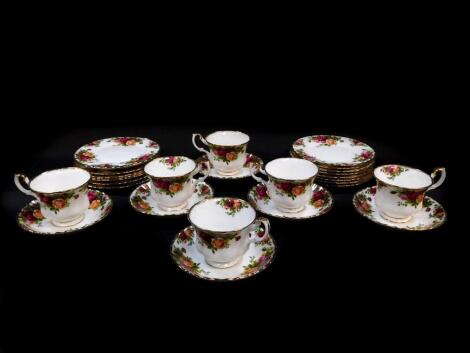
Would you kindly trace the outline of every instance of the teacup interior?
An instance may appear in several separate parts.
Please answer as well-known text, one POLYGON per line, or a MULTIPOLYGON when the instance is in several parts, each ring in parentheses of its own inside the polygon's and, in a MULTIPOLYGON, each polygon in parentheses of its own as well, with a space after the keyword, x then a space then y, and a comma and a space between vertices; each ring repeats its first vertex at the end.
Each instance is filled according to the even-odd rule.
POLYGON ((306 160, 295 158, 281 158, 268 162, 265 169, 268 174, 276 178, 287 180, 303 180, 308 179, 313 177, 317 174, 318 170, 317 166, 311 162, 306 160))
POLYGON ((29 185, 32 190, 41 193, 51 193, 67 191, 84 185, 91 177, 87 171, 79 168, 72 167, 70 168, 66 168, 48 171, 41 174, 32 180, 29 185))
POLYGON ((429 187, 432 183, 431 177, 426 173, 418 169, 402 166, 398 166, 404 168, 404 171, 399 174, 392 179, 381 169, 390 165, 384 166, 378 167, 374 170, 374 174, 377 179, 391 185, 404 188, 415 189, 420 189, 429 187))
POLYGON ((180 156, 176 156, 171 158, 178 159, 178 163, 176 163, 173 169, 170 164, 165 163, 169 157, 158 158, 150 162, 144 167, 144 171, 149 175, 155 177, 173 177, 182 176, 187 174, 191 172, 195 169, 196 165, 194 161, 186 157, 180 156))
POLYGON ((222 146, 233 146, 245 144, 249 141, 249 137, 247 134, 237 131, 218 131, 211 134, 206 137, 206 141, 211 144, 222 146))
POLYGON ((213 199, 205 200, 196 205, 190 210, 189 219, 195 226, 204 230, 219 232, 224 232, 240 230, 251 224, 255 219, 256 215, 255 211, 247 202, 240 199, 232 199, 235 200, 239 200, 248 207, 239 209, 239 211, 234 213, 233 216, 228 214, 229 210, 220 205, 220 201, 227 198, 215 198, 213 199))

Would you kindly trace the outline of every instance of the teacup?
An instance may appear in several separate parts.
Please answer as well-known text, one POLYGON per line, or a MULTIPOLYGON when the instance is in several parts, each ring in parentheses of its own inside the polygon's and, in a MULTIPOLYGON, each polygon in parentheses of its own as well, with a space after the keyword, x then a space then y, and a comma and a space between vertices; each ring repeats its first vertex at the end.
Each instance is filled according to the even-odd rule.
POLYGON ((377 167, 374 171, 374 175, 377 181, 377 190, 375 196, 375 203, 382 217, 393 222, 407 222, 418 212, 422 209, 426 191, 437 188, 445 181, 446 173, 444 168, 436 168, 430 175, 418 169, 400 165, 391 164, 377 167), (434 180, 438 172, 442 173, 436 183, 434 180))
POLYGON ((20 191, 37 199, 39 203, 41 214, 37 216, 48 218, 56 226, 70 226, 79 223, 84 219, 85 213, 89 206, 88 192, 88 183, 91 177, 90 173, 84 169, 73 167, 68 167, 44 172, 30 181, 27 176, 20 174, 15 174, 14 181, 20 191), (24 183, 27 187, 26 189, 21 183, 24 183))
POLYGON ((157 158, 150 162, 144 167, 144 172, 151 178, 151 196, 156 202, 158 207, 167 211, 177 210, 186 207, 188 199, 192 196, 195 190, 195 184, 193 180, 194 175, 200 172, 203 176, 195 180, 198 182, 205 180, 209 173, 210 169, 209 163, 205 163, 206 170, 200 170, 201 163, 199 166, 191 159, 183 156, 170 156, 157 158))
POLYGON ((264 240, 269 234, 270 222, 265 218, 256 218, 256 212, 249 203, 241 199, 226 197, 222 197, 204 200, 193 206, 190 211, 188 217, 195 230, 196 238, 196 246, 198 250, 204 257, 206 262, 211 266, 218 268, 227 268, 235 265, 242 257, 248 249, 250 243, 264 240), (263 231, 259 230, 261 225, 263 226, 263 231))
POLYGON ((197 150, 206 153, 216 172, 222 175, 234 175, 240 172, 244 165, 246 160, 246 149, 250 138, 247 134, 237 131, 219 131, 208 134, 205 139, 200 133, 193 134, 192 139, 193 144, 197 150), (199 137, 202 142, 209 148, 209 151, 196 145, 196 137, 199 137))
POLYGON ((295 158, 278 158, 266 164, 265 169, 259 169, 260 172, 268 176, 268 182, 256 176, 257 169, 251 169, 251 175, 255 180, 266 185, 268 195, 272 200, 277 208, 283 212, 294 213, 302 211, 310 200, 313 193, 312 185, 318 172, 317 166, 313 163, 307 160, 295 158))

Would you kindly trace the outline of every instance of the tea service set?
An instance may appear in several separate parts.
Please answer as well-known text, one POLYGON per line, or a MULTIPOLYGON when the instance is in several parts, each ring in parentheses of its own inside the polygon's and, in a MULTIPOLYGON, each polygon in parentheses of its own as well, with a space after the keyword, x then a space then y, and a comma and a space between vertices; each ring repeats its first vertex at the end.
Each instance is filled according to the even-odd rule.
MULTIPOLYGON (((25 175, 15 174, 14 181, 19 190, 35 199, 18 212, 17 221, 20 227, 29 232, 50 235, 65 234, 87 228, 107 217, 112 209, 112 199, 100 189, 97 173, 108 172, 109 178, 120 178, 127 173, 138 175, 127 186, 139 184, 131 193, 129 200, 132 207, 140 213, 161 217, 187 214, 190 225, 177 234, 171 245, 171 257, 180 269, 196 277, 208 280, 236 280, 250 277, 266 269, 274 259, 277 247, 270 233, 270 223, 266 217, 257 217, 257 211, 266 216, 287 219, 306 219, 322 216, 333 207, 333 196, 326 188, 315 183, 320 172, 329 178, 344 171, 347 179, 350 165, 365 162, 368 174, 375 154, 371 148, 357 140, 329 135, 317 135, 296 140, 292 147, 305 146, 312 140, 312 146, 298 154, 291 153, 292 157, 274 159, 265 165, 260 158, 247 152, 249 135, 238 131, 218 131, 205 136, 193 134, 192 141, 195 148, 205 154, 196 160, 183 156, 158 157, 159 145, 149 139, 126 137, 119 137, 95 141, 80 148, 75 154, 75 166, 47 171, 30 180, 25 175), (205 180, 209 177, 223 179, 235 179, 251 177, 258 183, 249 190, 246 200, 233 197, 214 197, 214 190, 205 180), (320 150, 321 167, 315 163, 315 149, 320 150), (337 169, 328 175, 329 162, 337 169), (330 155, 324 151, 329 146, 333 147, 330 155), (119 171, 119 175, 112 175, 112 171, 119 171), (200 148, 197 139, 205 146, 200 148), (140 169, 145 177, 139 177, 140 169)), ((429 175, 419 169, 400 165, 390 164, 373 168, 376 185, 357 192, 353 198, 353 206, 360 214, 373 222, 384 226, 406 230, 426 230, 439 227, 446 221, 446 212, 440 204, 425 194, 443 183, 446 176, 445 168, 438 168, 429 175)), ((113 181, 102 188, 121 187, 126 183, 113 181)))

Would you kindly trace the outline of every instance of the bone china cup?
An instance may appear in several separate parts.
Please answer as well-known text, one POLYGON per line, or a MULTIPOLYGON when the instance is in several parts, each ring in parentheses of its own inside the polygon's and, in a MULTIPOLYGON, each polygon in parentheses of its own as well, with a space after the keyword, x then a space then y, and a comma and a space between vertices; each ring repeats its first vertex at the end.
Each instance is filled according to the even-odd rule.
POLYGON ((265 218, 256 218, 256 212, 246 201, 237 198, 224 197, 204 200, 191 207, 188 217, 195 230, 196 236, 196 245, 197 249, 204 257, 206 262, 211 266, 218 268, 227 268, 235 265, 242 257, 252 242, 264 240, 269 235, 270 222, 265 218), (263 225, 263 231, 258 230, 261 225, 263 225))
POLYGON ((426 192, 440 186, 445 181, 446 173, 444 168, 437 168, 429 175, 421 170, 405 166, 391 164, 377 167, 374 171, 374 175, 377 181, 377 190, 375 196, 375 203, 382 217, 393 222, 407 222, 418 212, 422 209, 426 192), (440 172, 440 178, 435 183, 434 180, 438 172, 440 172))
POLYGON ((82 221, 89 206, 88 192, 88 183, 92 175, 84 169, 73 167, 47 171, 39 175, 30 181, 27 176, 20 174, 16 174, 13 180, 20 191, 37 199, 40 205, 40 211, 44 217, 50 219, 55 226, 70 226, 78 223, 82 221), (20 183, 24 183, 27 187, 26 188, 20 183))
POLYGON ((157 158, 147 164, 144 168, 145 173, 151 178, 151 195, 156 202, 158 207, 166 211, 177 210, 185 207, 188 200, 194 192, 196 183, 192 183, 194 175, 200 172, 204 175, 196 180, 201 182, 209 175, 210 166, 206 163, 207 170, 203 171, 200 168, 192 159, 182 156, 170 156, 166 157, 157 158))
POLYGON ((295 158, 279 158, 267 163, 264 170, 262 168, 258 171, 268 176, 268 182, 256 176, 256 170, 251 170, 252 177, 257 181, 266 185, 268 194, 278 209, 283 212, 295 213, 303 210, 312 197, 313 190, 312 185, 318 172, 317 166, 313 163, 307 160, 295 158))
POLYGON ((246 151, 249 140, 249 136, 247 134, 237 131, 218 131, 210 134, 204 138, 198 133, 192 135, 192 142, 196 149, 206 154, 218 174, 225 175, 233 175, 239 173, 243 167, 246 160, 246 151), (199 137, 202 143, 206 145, 209 149, 209 151, 196 145, 196 137, 199 137))

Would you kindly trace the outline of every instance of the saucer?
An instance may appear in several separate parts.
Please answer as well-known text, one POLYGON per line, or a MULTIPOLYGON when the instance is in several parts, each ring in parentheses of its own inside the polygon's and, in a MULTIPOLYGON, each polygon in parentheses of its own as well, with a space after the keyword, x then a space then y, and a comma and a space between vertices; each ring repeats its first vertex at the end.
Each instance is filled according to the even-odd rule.
POLYGON ((440 204, 430 197, 426 196, 423 201, 423 207, 410 221, 403 223, 397 223, 387 220, 381 216, 375 204, 374 195, 375 197, 376 187, 369 187, 358 192, 354 195, 353 202, 354 208, 363 216, 376 223, 393 228, 414 231, 420 231, 434 229, 445 223, 447 216, 446 212, 440 204))
POLYGON ((146 138, 134 137, 114 137, 106 139, 97 140, 81 147, 74 154, 75 163, 88 170, 90 169, 111 170, 129 168, 145 164, 157 156, 160 149, 159 145, 155 142, 146 138))
POLYGON ((266 269, 273 261, 276 251, 276 247, 273 239, 269 234, 264 241, 251 243, 248 250, 237 264, 229 268, 221 269, 209 266, 205 261, 204 257, 196 248, 194 231, 192 226, 186 228, 177 235, 174 240, 171 247, 171 256, 179 268, 191 275, 201 279, 217 281, 232 281, 247 278, 255 275, 266 269))
POLYGON ((274 203, 268 195, 265 185, 260 183, 250 189, 248 196, 248 200, 256 210, 266 215, 279 218, 292 219, 305 219, 317 217, 326 213, 333 207, 333 198, 331 193, 323 187, 315 184, 312 187, 314 191, 313 197, 302 211, 295 213, 282 212, 275 207, 274 203))
MULTIPOLYGON (((237 174, 231 175, 224 175, 220 174, 212 167, 208 176, 219 179, 238 179, 245 178, 251 176, 250 171, 255 165, 258 169, 264 165, 262 159, 252 154, 247 153, 246 161, 243 167, 237 174)), ((208 157, 205 155, 198 158, 197 163, 199 164, 203 161, 208 161, 208 157)), ((201 165, 201 170, 204 170, 205 168, 204 164, 201 165)))
POLYGON ((50 235, 57 235, 75 232, 89 227, 102 220, 111 212, 112 206, 112 200, 108 195, 101 191, 89 190, 88 195, 90 202, 90 207, 85 213, 84 219, 80 222, 71 226, 59 227, 52 224, 51 221, 43 217, 40 211, 40 207, 38 201, 34 200, 24 207, 22 209, 17 216, 17 221, 20 227, 25 231, 37 234, 50 235))
POLYGON ((130 204, 137 212, 155 216, 167 216, 187 214, 190 208, 195 204, 205 199, 213 197, 213 190, 211 186, 204 182, 198 182, 194 179, 191 181, 195 184, 195 191, 188 201, 186 206, 183 208, 178 210, 168 211, 162 209, 158 207, 156 201, 151 196, 150 189, 151 187, 149 182, 138 187, 130 194, 130 204))

